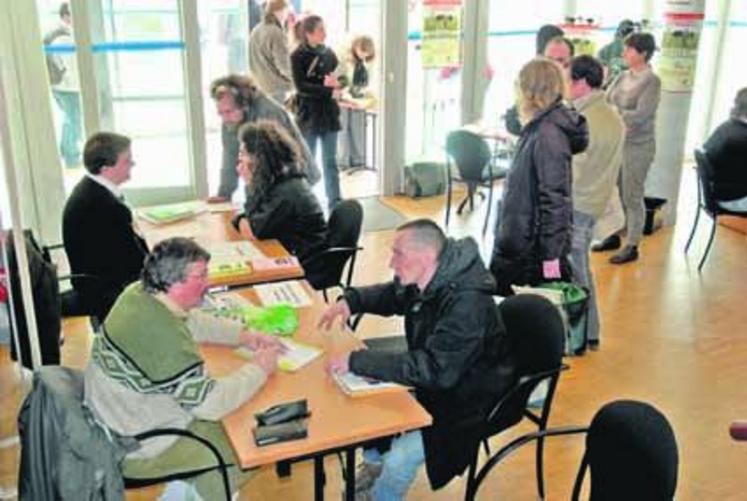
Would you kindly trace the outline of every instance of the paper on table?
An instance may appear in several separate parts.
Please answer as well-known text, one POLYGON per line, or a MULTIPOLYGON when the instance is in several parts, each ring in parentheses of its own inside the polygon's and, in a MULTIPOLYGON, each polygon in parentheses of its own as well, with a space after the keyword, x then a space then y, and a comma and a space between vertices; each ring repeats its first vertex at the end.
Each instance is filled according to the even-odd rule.
MULTIPOLYGON (((287 339, 278 339, 286 347, 287 351, 278 358, 278 369, 284 372, 294 372, 305 366, 322 354, 322 350, 316 347, 287 339)), ((253 360, 253 352, 249 349, 245 347, 239 347, 233 352, 242 357, 249 360, 253 360)))
POLYGON ((265 257, 261 251, 249 241, 241 241, 237 242, 225 242, 208 245, 207 248, 211 255, 211 265, 215 263, 222 263, 250 260, 265 257))
POLYGON ((197 215, 199 213, 205 211, 205 203, 200 201, 181 202, 180 203, 155 206, 146 208, 138 209, 137 213, 139 217, 153 224, 165 224, 174 222, 197 215))
POLYGON ((312 305, 312 301, 299 281, 284 281, 284 282, 265 284, 255 286, 254 288, 258 295, 262 304, 268 306, 279 304, 288 304, 295 307, 304 307, 312 305))
POLYGON ((387 392, 406 391, 408 387, 395 383, 382 381, 357 375, 351 372, 343 374, 333 374, 333 378, 344 393, 352 397, 358 397, 387 392))

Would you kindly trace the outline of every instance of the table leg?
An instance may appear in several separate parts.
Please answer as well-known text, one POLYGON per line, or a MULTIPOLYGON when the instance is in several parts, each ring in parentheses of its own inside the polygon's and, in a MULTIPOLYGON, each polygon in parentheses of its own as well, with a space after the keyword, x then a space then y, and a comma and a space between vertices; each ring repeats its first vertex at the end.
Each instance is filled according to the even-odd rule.
POLYGON ((325 456, 319 455, 314 457, 314 497, 315 501, 323 501, 324 497, 324 488, 326 481, 323 461, 325 456))
POLYGON ((355 495, 355 448, 353 447, 347 449, 345 453, 346 454, 345 477, 345 497, 346 501, 354 501, 355 495))

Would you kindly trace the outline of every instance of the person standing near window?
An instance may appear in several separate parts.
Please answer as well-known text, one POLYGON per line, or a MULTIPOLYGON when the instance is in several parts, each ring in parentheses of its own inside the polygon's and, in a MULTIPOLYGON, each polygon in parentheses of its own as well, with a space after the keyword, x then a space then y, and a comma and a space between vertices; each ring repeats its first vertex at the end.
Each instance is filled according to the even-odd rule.
POLYGON ((366 165, 365 151, 363 146, 365 141, 365 110, 375 106, 375 99, 369 88, 370 78, 369 66, 375 57, 375 49, 373 41, 368 35, 356 36, 343 51, 340 63, 340 79, 344 78, 348 90, 341 103, 341 124, 342 128, 338 143, 338 162, 341 169, 361 167, 366 165))
POLYGON ((340 130, 340 109, 337 101, 341 93, 341 86, 335 73, 338 66, 338 59, 334 51, 324 45, 326 34, 323 19, 316 15, 309 15, 302 20, 297 32, 301 35, 302 39, 291 55, 292 74, 297 93, 297 109, 296 120, 313 156, 315 156, 317 143, 321 142, 325 188, 328 206, 330 211, 342 200, 339 183, 339 173, 337 163, 337 137, 340 130))
MULTIPOLYGON (((637 260, 639 256, 638 247, 642 238, 645 219, 644 193, 647 175, 655 156, 655 120, 661 93, 661 82, 649 64, 656 47, 654 37, 648 33, 633 33, 624 40, 623 58, 629 69, 621 73, 615 81, 611 83, 607 93, 607 100, 616 107, 625 124, 626 130, 620 184, 621 196, 626 218, 626 246, 608 260, 613 264, 621 264, 637 260)), ((612 236, 605 244, 598 246, 600 250, 612 249, 620 245, 620 236, 612 236)))
MULTIPOLYGON (((59 148, 65 167, 71 168, 81 165, 81 155, 80 144, 82 137, 82 131, 80 89, 76 60, 74 52, 67 52, 47 54, 47 63, 53 96, 63 115, 63 121, 59 148)), ((59 7, 60 25, 45 36, 43 41, 45 46, 64 45, 74 46, 74 41, 72 35, 72 17, 68 2, 63 2, 59 7)))
POLYGON ((287 0, 271 0, 266 3, 264 21, 255 27, 251 33, 249 44, 249 65, 252 75, 262 90, 280 104, 284 104, 287 94, 292 90, 293 84, 290 66, 289 47, 287 35, 285 27, 289 12, 287 0))

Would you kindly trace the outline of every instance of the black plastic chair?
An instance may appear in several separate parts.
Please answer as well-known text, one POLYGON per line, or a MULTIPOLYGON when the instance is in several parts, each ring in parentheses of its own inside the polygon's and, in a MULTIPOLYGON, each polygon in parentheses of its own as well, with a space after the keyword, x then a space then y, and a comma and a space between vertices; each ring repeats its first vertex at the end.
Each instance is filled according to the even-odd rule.
POLYGON ((327 248, 305 260, 303 264, 307 279, 312 287, 323 292, 324 300, 328 303, 327 289, 333 287, 345 288, 350 286, 354 270, 357 252, 363 248, 358 246, 363 217, 363 210, 361 204, 356 200, 344 200, 336 206, 330 215, 328 226, 327 248), (347 264, 347 273, 343 282, 343 274, 347 264))
MULTIPOLYGON (((561 317, 556 307, 548 300, 540 296, 529 294, 510 296, 500 303, 498 308, 503 319, 513 352, 516 365, 517 383, 500 399, 484 422, 483 445, 490 456, 487 439, 517 424, 526 418, 537 426, 540 433, 546 428, 558 379, 562 371, 569 368, 562 363, 565 328, 561 317), (537 414, 527 408, 529 397, 536 387, 544 380, 548 380, 548 389, 540 413, 537 414)), ((544 442, 542 438, 537 438, 536 461, 537 486, 540 499, 544 499, 543 453, 544 442)), ((477 488, 476 475, 479 450, 478 446, 468 473, 466 499, 472 499, 477 488)), ((511 442, 490 457, 501 456, 511 445, 511 442)))
POLYGON ((179 479, 189 478, 209 471, 218 470, 222 478, 226 501, 230 501, 231 493, 226 463, 217 448, 207 440, 187 430, 167 428, 147 431, 132 437, 121 437, 104 427, 102 423, 93 420, 92 416, 84 404, 84 377, 81 371, 64 367, 44 366, 35 372, 32 392, 26 397, 19 414, 19 430, 21 438, 21 470, 18 475, 21 498, 38 492, 39 485, 54 483, 54 478, 40 478, 44 476, 60 474, 53 469, 34 468, 33 465, 55 460, 55 452, 60 449, 56 439, 61 432, 41 421, 51 420, 55 423, 66 423, 66 429, 75 429, 79 435, 85 433, 89 440, 100 438, 102 431, 109 441, 113 455, 120 453, 123 447, 131 446, 133 441, 140 442, 157 436, 174 435, 197 441, 211 451, 216 465, 156 478, 123 478, 124 488, 138 488, 179 479), (44 453, 46 458, 31 458, 34 453, 44 453))
MULTIPOLYGON (((92 329, 97 332, 103 319, 99 315, 95 306, 86 303, 79 291, 72 287, 65 290, 61 289, 60 297, 61 301, 61 317, 68 318, 79 316, 89 316, 92 329)), ((95 284, 101 284, 100 277, 89 274, 72 274, 58 276, 59 283, 68 282, 72 282, 73 278, 95 284)), ((55 244, 43 247, 43 251, 50 262, 58 262, 52 260, 52 252, 60 250, 65 253, 63 244, 55 244)))
POLYGON ((701 210, 706 212, 712 219, 712 226, 708 242, 706 248, 698 265, 698 271, 700 272, 709 253, 714 239, 717 224, 717 220, 720 215, 729 215, 747 218, 747 213, 731 211, 720 206, 715 196, 713 176, 713 168, 704 150, 699 148, 694 151, 698 181, 698 205, 693 226, 683 252, 687 253, 693 239, 699 220, 701 210))
POLYGON ((450 215, 452 196, 452 187, 454 182, 461 182, 467 184, 467 194, 457 207, 457 214, 461 214, 465 206, 469 202, 470 211, 474 210, 474 196, 476 192, 484 200, 484 194, 478 191, 478 187, 488 188, 488 205, 486 209, 486 216, 483 229, 483 235, 487 229, 493 197, 493 186, 494 176, 491 151, 485 139, 472 132, 460 129, 449 133, 446 139, 447 160, 446 164, 447 186, 447 204, 445 218, 445 226, 448 227, 450 215), (454 176, 452 165, 452 160, 456 165, 458 176, 454 176), (486 167, 488 174, 484 175, 486 167))
POLYGON ((672 500, 675 494, 678 474, 678 450, 674 433, 665 416, 655 408, 647 403, 629 400, 621 400, 606 404, 596 413, 589 427, 565 427, 544 430, 518 437, 490 459, 480 470, 467 499, 474 499, 481 484, 497 464, 525 444, 548 437, 587 433, 586 448, 573 488, 572 500, 578 501, 587 469, 591 475, 590 501, 624 501, 631 500, 654 501, 672 500))

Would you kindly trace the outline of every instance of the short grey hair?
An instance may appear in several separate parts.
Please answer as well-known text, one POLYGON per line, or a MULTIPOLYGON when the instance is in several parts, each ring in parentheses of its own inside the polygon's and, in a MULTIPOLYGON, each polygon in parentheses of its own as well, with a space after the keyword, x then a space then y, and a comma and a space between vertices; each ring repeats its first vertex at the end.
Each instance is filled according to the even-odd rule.
POLYGON ((731 112, 732 117, 737 118, 747 118, 747 87, 746 87, 739 90, 735 96, 734 105, 731 112))
POLYGON ((141 282, 145 290, 152 293, 161 292, 168 292, 171 286, 186 279, 187 269, 190 264, 202 261, 210 261, 210 254, 204 249, 192 240, 181 237, 176 237, 159 242, 145 259, 143 269, 141 273, 141 282))
POLYGON ((446 243, 446 236, 439 226, 432 220, 423 218, 407 222, 401 225, 397 228, 397 232, 404 231, 409 231, 413 242, 420 246, 425 246, 434 249, 440 255, 446 243))

